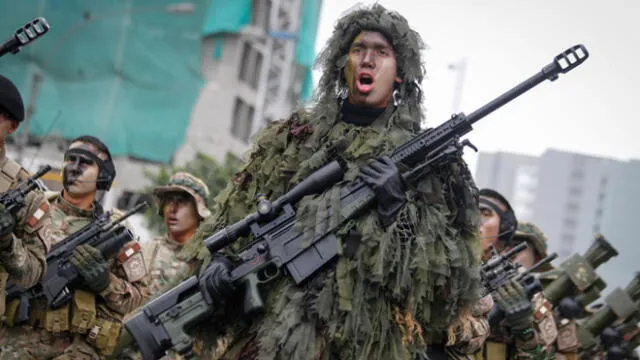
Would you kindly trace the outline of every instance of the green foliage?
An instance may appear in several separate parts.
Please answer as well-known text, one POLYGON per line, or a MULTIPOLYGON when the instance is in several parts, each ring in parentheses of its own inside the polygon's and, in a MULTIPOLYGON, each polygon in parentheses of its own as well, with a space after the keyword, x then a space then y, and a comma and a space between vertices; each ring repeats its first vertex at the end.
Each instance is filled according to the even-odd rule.
MULTIPOLYGON (((227 154, 224 164, 221 164, 211 157, 201 153, 197 153, 195 158, 182 167, 162 167, 157 173, 149 171, 145 171, 145 177, 150 180, 151 185, 145 188, 145 193, 151 195, 155 187, 167 185, 172 174, 179 172, 187 172, 199 178, 206 183, 209 188, 211 196, 207 200, 207 204, 210 209, 213 207, 213 199, 219 192, 223 190, 229 180, 233 177, 240 165, 238 159, 231 154, 227 154)), ((145 213, 150 231, 160 235, 165 231, 162 219, 158 214, 158 210, 155 203, 145 213)))

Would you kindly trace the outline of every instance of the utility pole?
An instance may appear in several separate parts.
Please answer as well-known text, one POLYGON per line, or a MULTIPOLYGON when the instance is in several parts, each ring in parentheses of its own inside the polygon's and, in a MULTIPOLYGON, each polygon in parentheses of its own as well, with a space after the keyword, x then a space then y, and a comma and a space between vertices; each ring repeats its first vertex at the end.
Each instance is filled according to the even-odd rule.
POLYGON ((22 130, 17 139, 18 163, 22 165, 24 158, 24 153, 28 145, 30 125, 32 118, 36 110, 37 95, 42 81, 42 75, 37 71, 35 71, 32 76, 31 86, 29 98, 25 116, 24 124, 22 124, 22 130))

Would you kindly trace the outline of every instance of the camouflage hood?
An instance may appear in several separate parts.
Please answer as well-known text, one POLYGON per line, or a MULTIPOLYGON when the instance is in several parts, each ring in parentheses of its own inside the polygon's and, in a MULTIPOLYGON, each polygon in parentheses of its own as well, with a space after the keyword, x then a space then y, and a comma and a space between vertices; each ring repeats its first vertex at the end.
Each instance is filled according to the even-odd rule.
POLYGON ((394 48, 398 70, 398 75, 403 81, 396 88, 403 103, 397 109, 403 126, 418 129, 422 122, 423 116, 421 109, 422 97, 420 86, 425 73, 421 58, 421 52, 426 47, 419 34, 411 29, 406 19, 395 11, 390 11, 377 3, 369 7, 358 5, 338 20, 336 24, 332 35, 324 48, 317 57, 315 67, 322 70, 322 75, 314 97, 315 103, 312 111, 316 119, 321 118, 325 121, 333 122, 337 120, 340 109, 337 93, 338 89, 346 86, 344 78, 344 70, 348 57, 348 50, 353 39, 361 32, 366 30, 377 31, 383 34, 394 48))

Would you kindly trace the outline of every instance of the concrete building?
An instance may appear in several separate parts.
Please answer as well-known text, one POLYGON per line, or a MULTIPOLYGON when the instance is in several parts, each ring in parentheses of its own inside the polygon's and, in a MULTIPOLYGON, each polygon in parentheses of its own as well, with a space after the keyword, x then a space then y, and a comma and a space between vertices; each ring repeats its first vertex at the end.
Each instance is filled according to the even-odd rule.
POLYGON ((640 270, 635 258, 639 250, 634 240, 637 217, 640 211, 640 162, 636 160, 627 162, 560 151, 551 149, 546 151, 539 157, 525 156, 506 153, 480 153, 476 172, 476 181, 479 187, 495 188, 509 199, 519 219, 533 222, 540 226, 549 239, 549 250, 559 253, 558 263, 575 252, 583 253, 593 241, 594 234, 601 233, 616 247, 620 255, 601 267, 598 271, 609 284, 608 292, 615 286, 625 286, 635 272, 640 270))
MULTIPOLYGON (((302 0, 253 0, 251 22, 235 32, 213 31, 204 37, 201 70, 206 82, 193 111, 183 145, 176 154, 175 162, 179 164, 190 160, 198 152, 203 152, 222 161, 227 153, 240 157, 247 151, 250 137, 270 120, 282 118, 290 113, 302 97, 308 69, 296 59, 296 35, 300 29, 302 0)), ((321 4, 320 0, 316 5, 319 11, 321 4)))

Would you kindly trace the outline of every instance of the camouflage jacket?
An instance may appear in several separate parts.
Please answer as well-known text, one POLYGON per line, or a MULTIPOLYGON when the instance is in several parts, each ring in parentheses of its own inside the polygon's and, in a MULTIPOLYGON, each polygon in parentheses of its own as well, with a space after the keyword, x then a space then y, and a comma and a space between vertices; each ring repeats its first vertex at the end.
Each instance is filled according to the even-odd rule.
MULTIPOLYGON (((29 288, 38 283, 46 268, 46 254, 50 247, 49 238, 49 233, 51 229, 50 210, 50 204, 46 199, 43 191, 36 189, 27 195, 25 201, 25 207, 18 212, 16 218, 16 224, 11 239, 0 246, 0 287, 4 289, 8 280, 24 288, 29 288)), ((4 147, 0 147, 0 192, 4 192, 17 186, 30 175, 19 165, 6 157, 4 147)), ((5 314, 4 290, 0 296, 0 317, 5 314)))
POLYGON ((143 244, 143 253, 147 269, 149 274, 146 295, 152 298, 161 294, 175 285, 184 280, 194 273, 198 263, 195 259, 186 258, 179 253, 184 245, 170 239, 166 235, 161 237, 157 237, 150 241, 143 244))
MULTIPOLYGON (((154 239, 143 244, 143 254, 149 275, 145 283, 146 289, 145 294, 148 300, 155 298, 193 274, 199 262, 193 258, 189 259, 181 255, 180 251, 184 245, 170 239, 165 235, 154 239)), ((120 345, 124 347, 118 355, 118 359, 125 360, 142 360, 142 356, 135 344, 130 344, 127 340, 120 345)), ((182 359, 178 354, 171 352, 163 358, 163 360, 176 359, 182 359)), ((198 347, 203 346, 198 343, 198 347)))

